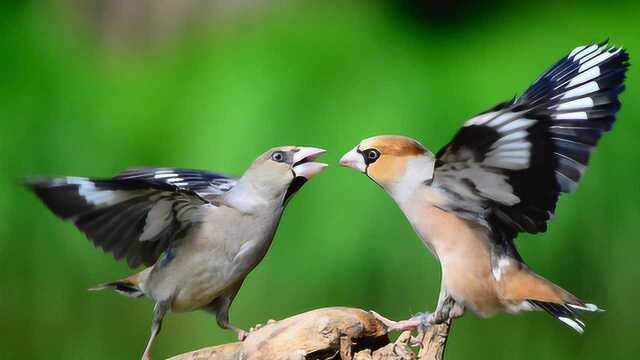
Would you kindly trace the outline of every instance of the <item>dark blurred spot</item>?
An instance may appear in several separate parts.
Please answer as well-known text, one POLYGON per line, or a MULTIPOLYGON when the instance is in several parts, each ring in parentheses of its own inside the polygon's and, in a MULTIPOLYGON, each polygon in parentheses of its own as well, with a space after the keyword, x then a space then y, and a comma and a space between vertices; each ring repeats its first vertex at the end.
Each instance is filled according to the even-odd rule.
POLYGON ((32 2, 27 0, 3 0, 0 4, 0 11, 2 15, 7 15, 13 12, 18 12, 28 7, 32 2))
POLYGON ((493 13, 505 6, 505 0, 487 0, 483 1, 465 0, 403 0, 395 3, 401 13, 425 25, 440 27, 448 27, 464 25, 493 13))
POLYGON ((293 180, 288 188, 284 198, 284 204, 286 205, 291 196, 295 194, 307 181, 307 179, 303 177, 298 176, 293 179, 293 180))

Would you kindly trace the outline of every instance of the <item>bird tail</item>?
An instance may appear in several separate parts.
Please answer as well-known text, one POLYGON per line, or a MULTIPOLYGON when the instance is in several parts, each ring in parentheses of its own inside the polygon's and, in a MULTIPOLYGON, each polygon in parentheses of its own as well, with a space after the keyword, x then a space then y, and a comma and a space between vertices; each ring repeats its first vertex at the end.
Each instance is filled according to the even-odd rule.
POLYGON ((505 299, 515 303, 522 304, 519 310, 542 310, 569 326, 578 332, 583 334, 585 325, 577 316, 582 312, 593 312, 602 311, 596 305, 584 302, 569 292, 557 285, 532 271, 525 266, 513 272, 509 272, 502 282, 502 294, 505 299))
POLYGON ((583 311, 588 312, 604 311, 597 306, 597 305, 580 301, 557 303, 534 300, 529 300, 527 301, 534 309, 543 310, 552 316, 561 321, 580 333, 584 333, 585 323, 578 318, 579 313, 583 311))
POLYGON ((87 290, 92 291, 97 291, 101 290, 110 289, 114 290, 122 295, 133 298, 138 298, 144 296, 145 294, 141 287, 140 288, 139 274, 136 274, 127 278, 111 282, 100 284, 87 290))
POLYGON ((597 305, 585 302, 566 290, 550 281, 537 274, 531 273, 531 282, 528 292, 527 303, 531 306, 532 310, 542 310, 580 333, 584 333, 585 323, 578 318, 579 312, 593 312, 602 311, 597 305))

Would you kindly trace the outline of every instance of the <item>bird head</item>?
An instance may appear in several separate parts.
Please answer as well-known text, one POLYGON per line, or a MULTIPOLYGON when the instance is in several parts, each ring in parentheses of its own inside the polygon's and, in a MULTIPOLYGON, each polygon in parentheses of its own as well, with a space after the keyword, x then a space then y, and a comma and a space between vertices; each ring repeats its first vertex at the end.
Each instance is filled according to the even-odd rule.
POLYGON ((408 137, 392 135, 383 135, 364 139, 355 147, 341 158, 340 165, 351 168, 365 174, 384 189, 392 193, 400 187, 404 187, 431 180, 433 174, 434 158, 433 154, 417 141, 408 137))
POLYGON ((291 196, 302 187, 302 185, 325 168, 327 164, 316 162, 313 161, 327 151, 319 148, 310 147, 286 146, 273 148, 265 152, 254 161, 243 176, 244 180, 248 181, 253 187, 257 189, 263 194, 267 194, 273 197, 278 197, 285 193, 284 201, 288 200, 291 196))

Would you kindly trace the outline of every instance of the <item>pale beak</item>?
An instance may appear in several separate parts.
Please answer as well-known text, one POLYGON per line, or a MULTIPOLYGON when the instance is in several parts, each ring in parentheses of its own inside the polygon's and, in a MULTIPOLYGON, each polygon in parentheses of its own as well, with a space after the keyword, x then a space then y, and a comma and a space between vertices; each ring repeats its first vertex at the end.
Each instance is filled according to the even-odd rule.
POLYGON ((300 147, 298 151, 294 153, 293 160, 293 165, 292 169, 296 177, 303 177, 308 180, 323 170, 328 165, 324 163, 312 162, 327 151, 323 149, 310 147, 300 147))
POLYGON ((357 151, 357 146, 355 148, 348 152, 341 158, 339 162, 341 166, 349 167, 361 172, 364 173, 366 172, 366 167, 363 156, 357 151))

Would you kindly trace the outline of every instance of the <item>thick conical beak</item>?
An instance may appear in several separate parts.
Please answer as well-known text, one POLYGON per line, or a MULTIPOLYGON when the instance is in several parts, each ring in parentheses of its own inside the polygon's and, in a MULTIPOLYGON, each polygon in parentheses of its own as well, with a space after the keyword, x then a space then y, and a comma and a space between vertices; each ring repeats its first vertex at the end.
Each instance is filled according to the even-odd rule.
POLYGON ((357 146, 355 148, 348 152, 341 158, 339 162, 341 166, 349 167, 360 172, 365 173, 366 171, 366 167, 363 156, 357 151, 357 146))
POLYGON ((312 162, 327 151, 323 149, 310 147, 300 147, 298 151, 294 154, 293 163, 294 163, 292 169, 296 177, 303 177, 307 180, 314 176, 328 166, 326 163, 312 162))

